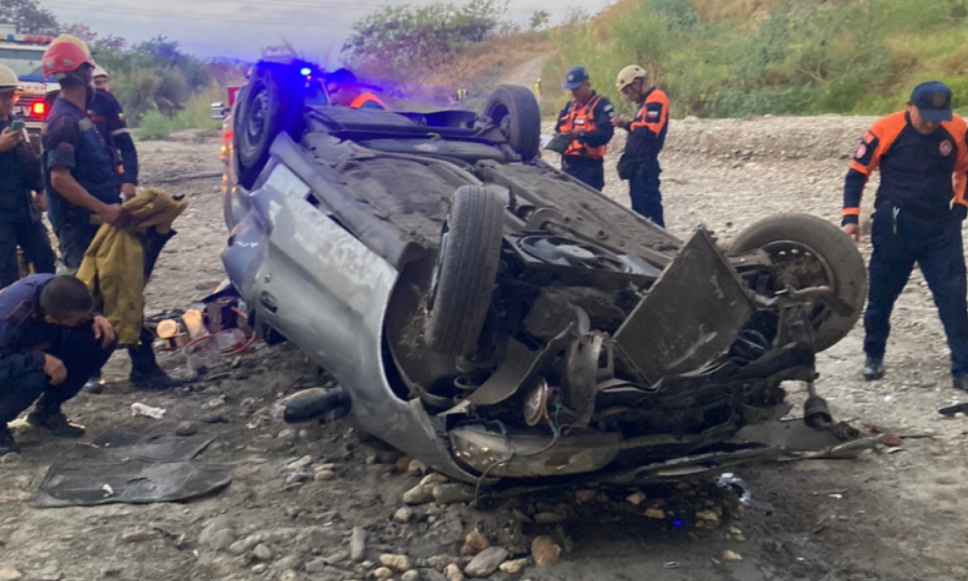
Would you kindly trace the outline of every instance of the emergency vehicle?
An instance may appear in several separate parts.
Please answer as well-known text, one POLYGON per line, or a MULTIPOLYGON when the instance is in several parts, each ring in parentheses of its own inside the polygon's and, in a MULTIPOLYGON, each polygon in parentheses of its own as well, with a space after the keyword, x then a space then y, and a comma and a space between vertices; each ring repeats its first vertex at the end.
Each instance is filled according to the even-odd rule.
POLYGON ((59 89, 58 85, 45 79, 42 72, 42 56, 54 38, 50 36, 17 34, 13 24, 0 23, 0 63, 9 67, 17 74, 21 84, 19 88, 19 98, 14 109, 14 115, 24 120, 30 142, 35 151, 39 151, 41 128, 48 112, 48 106, 45 100, 47 93, 59 89))

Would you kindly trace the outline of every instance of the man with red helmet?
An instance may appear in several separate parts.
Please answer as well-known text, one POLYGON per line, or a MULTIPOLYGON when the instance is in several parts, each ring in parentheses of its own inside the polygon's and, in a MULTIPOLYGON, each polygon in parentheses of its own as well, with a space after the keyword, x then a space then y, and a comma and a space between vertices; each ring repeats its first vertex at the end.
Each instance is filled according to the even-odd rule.
MULTIPOLYGON (((102 223, 123 228, 127 218, 120 204, 120 189, 116 152, 108 146, 87 113, 88 107, 95 95, 93 72, 96 65, 84 42, 69 36, 61 36, 53 41, 43 56, 42 64, 44 77, 54 77, 62 87, 46 120, 43 139, 43 163, 48 194, 48 213, 59 242, 62 262, 69 271, 77 272, 86 251, 102 223)), ((132 360, 131 383, 150 388, 170 388, 182 383, 163 372, 157 364, 152 347, 154 337, 150 330, 142 329, 139 346, 127 348, 132 360)), ((99 381, 92 381, 86 389, 99 392, 99 381)))

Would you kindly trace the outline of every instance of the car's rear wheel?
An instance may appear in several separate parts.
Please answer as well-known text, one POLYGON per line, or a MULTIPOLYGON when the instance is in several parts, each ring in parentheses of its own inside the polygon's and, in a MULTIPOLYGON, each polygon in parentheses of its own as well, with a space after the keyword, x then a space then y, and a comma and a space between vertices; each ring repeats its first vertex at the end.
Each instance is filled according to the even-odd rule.
POLYGON ((444 227, 427 303, 426 342, 430 348, 442 354, 456 356, 467 354, 475 350, 490 304, 495 285, 500 257, 503 232, 503 203, 496 193, 481 187, 463 186, 454 193, 447 222, 444 227))
POLYGON ((834 225, 820 217, 804 214, 781 214, 757 222, 741 233, 730 247, 730 254, 736 255, 759 249, 768 253, 775 266, 776 278, 797 288, 827 286, 832 289, 837 300, 842 304, 850 307, 849 311, 838 312, 824 304, 814 304, 808 313, 814 328, 814 348, 819 352, 831 347, 849 333, 856 323, 862 311, 867 291, 867 277, 864 262, 853 241, 834 225))
POLYGON ((239 93, 239 103, 234 116, 234 150, 239 168, 238 179, 242 187, 251 188, 269 159, 269 151, 274 140, 281 132, 287 132, 297 141, 301 139, 303 128, 303 110, 302 93, 303 79, 294 68, 278 63, 263 63, 257 64, 248 82, 239 93))
POLYGON ((505 130, 509 144, 525 161, 530 161, 538 155, 540 146, 541 124, 540 108, 533 93, 525 87, 514 85, 501 85, 490 94, 485 104, 483 114, 505 130))

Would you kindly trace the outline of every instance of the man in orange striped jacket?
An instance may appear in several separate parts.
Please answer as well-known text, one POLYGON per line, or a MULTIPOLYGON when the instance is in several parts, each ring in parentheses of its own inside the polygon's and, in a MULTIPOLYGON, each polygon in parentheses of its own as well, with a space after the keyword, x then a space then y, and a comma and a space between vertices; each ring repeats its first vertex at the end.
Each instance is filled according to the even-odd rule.
POLYGON ((942 83, 933 81, 920 84, 914 90, 905 110, 880 119, 866 132, 851 163, 844 190, 843 230, 855 240, 859 240, 858 219, 862 192, 872 172, 879 168, 882 182, 876 194, 871 237, 873 252, 869 267, 869 297, 864 322, 866 332, 864 377, 870 382, 884 377, 883 361, 893 305, 909 279, 915 263, 919 264, 939 311, 951 353, 951 371, 955 388, 968 391, 968 301, 966 297, 966 269, 962 240, 961 225, 968 213, 965 191, 968 180, 968 151, 965 140, 968 127, 963 119, 951 112, 951 90, 942 83))
POLYGON ((617 77, 616 86, 627 100, 639 106, 634 119, 630 121, 621 116, 613 117, 612 124, 628 131, 625 150, 618 164, 619 178, 629 180, 632 209, 660 226, 665 227, 661 197, 659 175, 661 171, 658 159, 666 137, 669 114, 669 102, 665 93, 646 84, 646 71, 638 66, 632 65, 623 69, 617 77))

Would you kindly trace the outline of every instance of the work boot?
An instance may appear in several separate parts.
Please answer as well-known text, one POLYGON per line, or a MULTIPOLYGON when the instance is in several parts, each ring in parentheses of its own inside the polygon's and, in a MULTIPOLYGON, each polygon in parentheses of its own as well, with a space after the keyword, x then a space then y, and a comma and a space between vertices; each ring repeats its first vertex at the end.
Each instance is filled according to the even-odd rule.
POLYGON ((9 453, 19 453, 19 449, 11 433, 6 425, 2 425, 0 428, 0 457, 1 457, 9 453))
POLYGON ((129 380, 136 388, 151 390, 164 390, 176 388, 184 385, 184 381, 178 379, 166 373, 159 367, 155 367, 147 373, 132 370, 129 380))
POLYGON ((866 360, 863 371, 865 381, 876 381, 882 379, 885 374, 882 358, 868 356, 866 360))
POLYGON ((953 385, 954 389, 963 391, 968 392, 968 375, 962 375, 953 377, 953 385))
POLYGON ((32 426, 49 430, 53 436, 60 438, 81 438, 85 433, 85 428, 68 420, 65 415, 61 412, 50 414, 42 414, 38 412, 33 412, 27 416, 27 422, 32 426))
POLYGON ((100 373, 98 373, 87 381, 83 386, 82 391, 89 394, 102 394, 105 382, 100 373))

